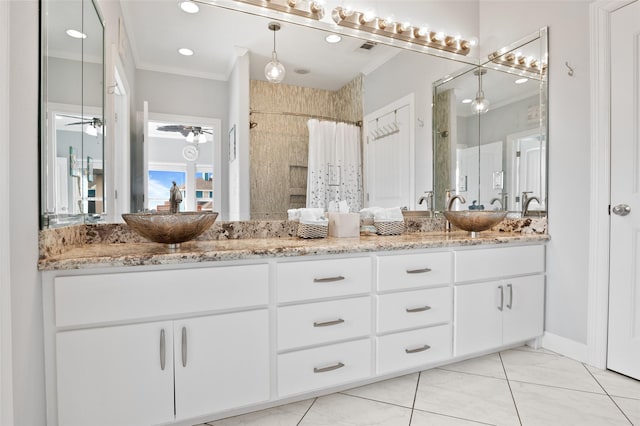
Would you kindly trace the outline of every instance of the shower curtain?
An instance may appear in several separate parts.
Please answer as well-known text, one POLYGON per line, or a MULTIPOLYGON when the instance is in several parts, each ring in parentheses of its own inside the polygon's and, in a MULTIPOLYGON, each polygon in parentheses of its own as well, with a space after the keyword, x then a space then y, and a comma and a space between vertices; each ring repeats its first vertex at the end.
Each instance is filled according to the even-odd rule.
POLYGON ((355 125, 310 119, 307 123, 309 134, 309 151, 306 207, 328 209, 330 201, 346 201, 349 206, 351 212, 358 212, 362 206, 362 176, 360 140, 360 129, 355 125))

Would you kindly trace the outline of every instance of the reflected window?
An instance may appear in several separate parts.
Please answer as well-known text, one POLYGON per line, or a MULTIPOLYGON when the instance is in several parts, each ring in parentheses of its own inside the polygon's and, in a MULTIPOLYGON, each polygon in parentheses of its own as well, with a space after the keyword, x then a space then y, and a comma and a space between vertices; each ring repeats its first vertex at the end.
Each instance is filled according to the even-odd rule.
POLYGON ((195 178, 195 193, 196 207, 197 211, 213 211, 213 175, 212 170, 208 171, 197 171, 195 178))
MULTIPOLYGON (((170 204, 169 200, 170 190, 174 180, 182 193, 183 200, 186 199, 186 171, 180 170, 151 170, 150 168, 148 178, 149 209, 161 212, 170 212, 170 204)), ((185 204, 184 202, 179 205, 179 211, 185 211, 185 204)))

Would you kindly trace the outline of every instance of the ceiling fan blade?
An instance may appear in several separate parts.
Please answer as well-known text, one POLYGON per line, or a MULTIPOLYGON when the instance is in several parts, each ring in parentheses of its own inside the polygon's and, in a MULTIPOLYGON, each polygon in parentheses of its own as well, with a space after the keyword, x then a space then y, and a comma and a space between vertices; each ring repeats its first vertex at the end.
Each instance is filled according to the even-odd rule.
POLYGON ((78 122, 70 123, 66 124, 66 126, 75 125, 81 125, 93 123, 90 121, 80 121, 82 122, 78 122))
POLYGON ((79 115, 74 115, 60 114, 56 114, 56 116, 68 118, 71 118, 79 120, 83 120, 85 119, 83 116, 79 115))

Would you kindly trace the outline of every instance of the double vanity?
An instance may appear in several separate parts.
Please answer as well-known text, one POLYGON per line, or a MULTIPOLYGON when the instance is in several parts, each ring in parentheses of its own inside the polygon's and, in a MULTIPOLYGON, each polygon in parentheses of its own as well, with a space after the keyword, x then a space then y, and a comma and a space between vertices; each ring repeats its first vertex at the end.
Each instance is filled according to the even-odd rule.
POLYGON ((160 244, 140 242, 86 244, 40 259, 43 276, 48 425, 189 425, 341 390, 449 363, 529 342, 543 334, 546 233, 483 232, 474 238, 460 232, 414 232, 396 236, 302 240, 291 237, 200 240, 184 243, 179 250, 171 250, 160 244))

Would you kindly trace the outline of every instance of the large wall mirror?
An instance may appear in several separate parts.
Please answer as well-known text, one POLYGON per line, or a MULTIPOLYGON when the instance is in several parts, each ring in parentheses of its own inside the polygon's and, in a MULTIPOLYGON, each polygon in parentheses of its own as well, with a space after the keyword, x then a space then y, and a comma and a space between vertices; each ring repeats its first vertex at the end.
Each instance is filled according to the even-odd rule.
POLYGON ((43 1, 42 13, 43 22, 41 60, 42 67, 41 138, 41 214, 43 226, 58 226, 100 220, 105 209, 104 187, 104 28, 102 19, 96 4, 91 0, 70 0, 66 1, 43 1))
MULTIPOLYGON (((169 189, 162 186, 181 176, 186 210, 209 209, 221 212, 221 219, 284 219, 288 208, 305 206, 309 197, 309 120, 329 121, 357 127, 360 160, 353 174, 343 162, 326 173, 332 180, 330 197, 360 199, 350 207, 401 205, 411 210, 427 208, 417 201, 439 181, 434 176, 432 139, 434 82, 463 68, 479 65, 478 58, 447 54, 437 56, 401 47, 397 42, 378 36, 359 35, 324 22, 281 20, 279 32, 268 28, 276 15, 233 1, 197 2, 199 13, 184 13, 174 1, 151 2, 125 0, 98 2, 108 17, 121 17, 107 23, 112 34, 103 93, 107 93, 107 111, 117 114, 117 121, 107 119, 106 143, 114 164, 98 163, 98 154, 89 154, 88 135, 84 139, 80 175, 89 176, 89 156, 95 179, 104 169, 109 189, 106 198, 107 220, 118 221, 121 213, 146 209, 162 210, 169 189), (277 85, 266 81, 264 70, 274 50, 286 69, 285 81, 277 85), (360 182, 355 191, 338 186, 355 173, 360 182), (325 38, 333 32, 342 36, 340 43, 330 44, 325 38), (180 55, 177 50, 186 46, 195 53, 190 56, 180 55)), ((85 129, 94 118, 102 119, 102 103, 57 100, 46 93, 46 103, 83 106, 82 114, 62 112, 70 121, 77 114, 85 129)), ((53 180, 48 155, 43 162, 43 199, 50 199, 60 184, 53 180)), ((81 9, 90 0, 44 1, 48 10, 62 4, 81 9)), ((55 28, 68 26, 65 19, 47 14, 47 37, 55 28)), ((52 72, 49 65, 44 74, 48 86, 63 84, 65 76, 52 72)), ((42 211, 56 217, 55 225, 66 222, 62 210, 51 210, 45 202, 42 211)), ((84 217, 94 217, 88 204, 75 201, 84 217)), ((61 121, 65 128, 80 126, 61 121)), ((69 179, 89 183, 87 177, 69 179)))
POLYGON ((462 209, 493 209, 507 210, 530 216, 546 216, 547 202, 547 70, 548 62, 547 29, 543 28, 538 32, 490 54, 489 61, 479 66, 466 67, 434 83, 434 121, 434 184, 436 209, 445 210, 446 194, 461 195, 466 202, 462 209))

